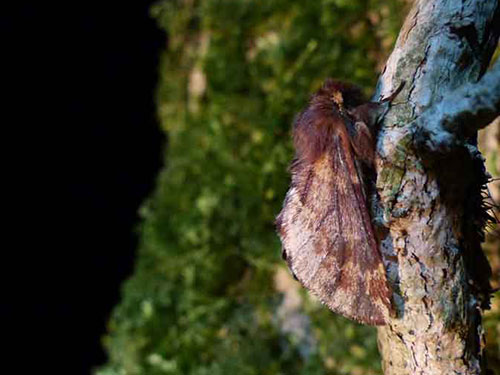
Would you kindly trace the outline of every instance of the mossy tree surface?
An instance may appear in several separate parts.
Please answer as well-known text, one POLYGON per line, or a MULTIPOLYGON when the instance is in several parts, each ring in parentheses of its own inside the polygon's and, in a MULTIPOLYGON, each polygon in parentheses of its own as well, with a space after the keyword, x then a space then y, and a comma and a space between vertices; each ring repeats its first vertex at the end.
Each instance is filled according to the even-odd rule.
POLYGON ((161 124, 169 139, 165 154, 165 167, 158 177, 156 191, 142 207, 141 239, 134 274, 124 285, 121 302, 114 311, 104 342, 110 356, 108 364, 95 372, 100 375, 211 374, 381 374, 375 329, 361 326, 334 315, 303 292, 296 283, 283 276, 279 241, 274 231, 274 218, 279 211, 289 182, 287 168, 293 154, 290 132, 293 116, 306 104, 308 96, 329 76, 360 84, 370 95, 380 69, 395 39, 404 16, 402 1, 362 0, 283 1, 229 0, 163 0, 152 7, 152 14, 168 35, 168 46, 163 55, 159 74, 158 111, 161 124))

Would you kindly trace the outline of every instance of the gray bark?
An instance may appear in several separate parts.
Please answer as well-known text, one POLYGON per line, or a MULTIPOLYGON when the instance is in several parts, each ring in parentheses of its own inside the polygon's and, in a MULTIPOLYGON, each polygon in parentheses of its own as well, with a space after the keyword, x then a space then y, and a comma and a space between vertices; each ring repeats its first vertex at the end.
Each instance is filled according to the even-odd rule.
POLYGON ((420 150, 440 153, 447 152, 461 145, 468 138, 476 135, 477 131, 491 123, 497 116, 500 111, 500 59, 493 68, 477 83, 471 83, 465 84, 449 94, 448 96, 415 119, 409 128, 413 131, 414 143, 420 150))
POLYGON ((378 224, 388 228, 381 244, 398 314, 387 326, 378 329, 379 343, 385 375, 426 374, 485 374, 483 330, 481 323, 482 309, 487 307, 489 298, 488 281, 489 266, 479 247, 485 216, 480 204, 481 185, 486 181, 481 158, 474 141, 475 132, 499 114, 500 80, 500 65, 483 77, 498 40, 499 2, 490 0, 416 0, 378 83, 377 98, 387 96, 404 80, 406 85, 386 116, 378 137, 377 152, 377 188, 380 206, 376 218, 378 224))

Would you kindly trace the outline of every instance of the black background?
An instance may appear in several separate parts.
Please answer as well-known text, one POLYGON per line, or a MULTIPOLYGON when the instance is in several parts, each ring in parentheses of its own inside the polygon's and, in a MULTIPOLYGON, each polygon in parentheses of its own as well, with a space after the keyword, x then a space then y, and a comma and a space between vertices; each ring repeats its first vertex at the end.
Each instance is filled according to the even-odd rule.
MULTIPOLYGON (((150 1, 86 1, 58 4, 39 2, 22 2, 1 12, 0 31, 4 36, 3 61, 4 95, 4 129, 13 130, 15 150, 7 152, 5 159, 13 191, 5 196, 6 204, 13 208, 7 216, 8 226, 4 226, 4 235, 14 243, 5 247, 2 280, 1 322, 4 340, 10 350, 6 359, 11 361, 21 374, 27 365, 50 373, 89 374, 92 368, 105 362, 106 357, 100 343, 112 307, 120 300, 120 283, 132 273, 137 240, 138 208, 153 188, 156 174, 161 165, 164 141, 156 118, 154 101, 159 55, 167 40, 149 15, 150 1)), ((11 137, 3 137, 3 142, 10 142, 11 137)))

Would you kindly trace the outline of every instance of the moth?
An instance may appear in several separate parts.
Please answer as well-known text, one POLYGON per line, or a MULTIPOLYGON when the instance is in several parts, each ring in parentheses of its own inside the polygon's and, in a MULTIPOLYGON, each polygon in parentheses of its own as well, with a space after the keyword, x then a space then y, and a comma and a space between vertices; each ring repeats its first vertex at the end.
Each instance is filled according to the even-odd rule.
POLYGON ((372 223, 367 201, 370 185, 374 172, 373 162, 375 154, 375 130, 377 122, 384 116, 390 103, 402 88, 402 84, 390 97, 377 102, 366 102, 360 90, 352 85, 327 78, 323 86, 311 98, 308 107, 296 117, 293 129, 293 138, 296 155, 290 166, 291 184, 284 201, 283 207, 276 219, 276 228, 282 243, 282 254, 295 278, 333 311, 361 323, 371 325, 383 325, 394 312, 391 302, 392 292, 387 282, 386 273, 372 223))

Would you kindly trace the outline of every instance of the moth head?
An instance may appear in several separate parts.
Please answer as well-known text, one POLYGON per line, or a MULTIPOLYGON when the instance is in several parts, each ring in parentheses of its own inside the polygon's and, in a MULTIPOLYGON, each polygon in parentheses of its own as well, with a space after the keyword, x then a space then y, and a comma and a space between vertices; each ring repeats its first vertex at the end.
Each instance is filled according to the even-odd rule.
POLYGON ((356 86, 349 83, 339 81, 328 78, 323 85, 318 91, 313 98, 313 102, 321 102, 325 104, 333 105, 335 109, 342 111, 345 110, 349 110, 357 106, 366 102, 360 89, 356 86))

